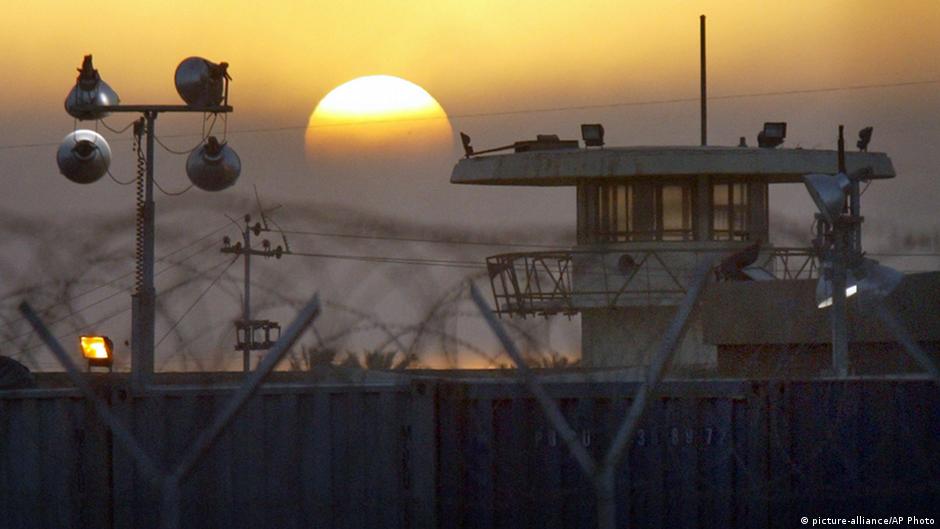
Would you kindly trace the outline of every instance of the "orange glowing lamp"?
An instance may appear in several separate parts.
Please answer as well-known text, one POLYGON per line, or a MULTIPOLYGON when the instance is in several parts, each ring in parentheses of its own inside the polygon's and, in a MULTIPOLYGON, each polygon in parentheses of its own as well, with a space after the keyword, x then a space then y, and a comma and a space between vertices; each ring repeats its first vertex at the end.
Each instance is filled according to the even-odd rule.
POLYGON ((80 343, 83 355, 88 362, 89 367, 95 366, 111 368, 113 361, 112 355, 113 345, 112 341, 106 336, 80 336, 80 343))

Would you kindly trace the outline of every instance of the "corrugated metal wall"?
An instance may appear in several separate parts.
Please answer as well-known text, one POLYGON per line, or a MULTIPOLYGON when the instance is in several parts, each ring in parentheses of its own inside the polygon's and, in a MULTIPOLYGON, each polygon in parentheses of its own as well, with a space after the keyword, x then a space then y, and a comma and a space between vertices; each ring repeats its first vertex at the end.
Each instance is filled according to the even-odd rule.
MULTIPOLYGON (((183 485, 182 523, 184 527, 456 527, 595 527, 594 492, 525 389, 517 384, 414 382, 409 386, 376 388, 295 386, 268 388, 252 400, 183 485)), ((916 381, 786 382, 666 382, 658 399, 654 399, 618 475, 618 512, 622 527, 795 527, 801 516, 940 516, 940 389, 916 381)), ((71 392, 36 390, 0 396, 0 528, 38 527, 143 528, 159 526, 159 496, 138 475, 129 456, 116 446, 88 404, 71 392)), ((174 388, 135 398, 120 389, 105 391, 113 407, 163 469, 172 466, 231 393, 223 390, 174 388)), ((624 414, 636 384, 577 384, 548 386, 591 453, 600 459, 624 414)))

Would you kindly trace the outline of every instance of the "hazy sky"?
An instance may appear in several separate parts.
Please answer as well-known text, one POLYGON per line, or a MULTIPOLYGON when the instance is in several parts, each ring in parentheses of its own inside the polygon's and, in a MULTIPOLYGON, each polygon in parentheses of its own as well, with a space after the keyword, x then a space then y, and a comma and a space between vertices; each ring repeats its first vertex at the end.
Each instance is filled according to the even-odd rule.
MULTIPOLYGON (((376 228, 346 211, 324 219, 329 204, 343 204, 395 217, 417 234, 463 226, 480 230, 478 238, 507 227, 574 228, 574 192, 569 189, 494 189, 451 186, 446 181, 459 152, 455 144, 404 157, 391 152, 364 153, 342 168, 309 166, 304 153, 304 128, 318 100, 337 85, 362 75, 385 74, 401 77, 424 87, 450 115, 452 128, 470 133, 478 149, 549 133, 578 138, 580 122, 602 122, 607 130, 607 145, 694 144, 698 141, 698 102, 635 104, 698 97, 698 15, 708 16, 709 94, 713 97, 878 85, 874 88, 712 100, 708 109, 711 144, 735 145, 740 135, 753 144, 763 121, 788 121, 787 146, 834 148, 837 124, 846 124, 851 147, 859 127, 875 126, 872 150, 889 152, 900 175, 894 182, 878 183, 863 197, 870 246, 892 247, 891 234, 937 231, 936 201, 940 191, 940 3, 933 1, 834 1, 748 2, 732 1, 478 2, 410 1, 306 2, 172 1, 145 3, 98 0, 93 5, 40 1, 10 3, 0 21, 0 63, 5 81, 0 97, 0 173, 5 185, 0 198, 0 217, 35 218, 64 227, 94 212, 128 216, 133 212, 133 190, 105 179, 88 186, 73 185, 58 174, 54 160, 56 145, 76 125, 61 106, 84 54, 94 54, 95 66, 126 103, 177 103, 172 74, 180 59, 193 55, 230 63, 232 113, 226 136, 243 161, 243 174, 235 188, 214 195, 195 190, 180 198, 158 196, 158 212, 185 210, 186 225, 171 227, 175 241, 185 242, 191 226, 213 227, 245 212, 256 185, 266 202, 286 204, 282 212, 295 230, 339 226, 350 231, 376 228)), ((6 229, 0 241, 6 247, 32 248, 28 258, 5 254, 7 273, 0 288, 5 293, 31 280, 26 261, 57 252, 45 234, 6 229)), ((158 135, 173 149, 190 149, 200 136, 199 116, 163 117, 158 120, 158 135)), ((773 192, 773 214, 803 222, 812 209, 800 185, 773 192)), ((170 191, 185 188, 184 158, 160 150, 157 159, 157 180, 170 191)), ((130 179, 134 165, 129 133, 115 134, 98 127, 112 144, 115 178, 130 179)), ((388 307, 409 306, 406 312, 420 314, 433 292, 418 300, 389 296, 388 307)), ((461 277, 445 274, 432 283, 441 290, 461 277)), ((323 241, 294 239, 294 247, 323 248, 323 241)), ((477 261, 496 250, 480 249, 460 257, 477 261)), ((124 114, 107 120, 112 127, 124 127, 132 118, 124 114)), ((350 265, 347 275, 372 273, 350 265)), ((366 295, 349 303, 369 307, 366 295)), ((375 253, 403 253, 395 246, 375 253)))

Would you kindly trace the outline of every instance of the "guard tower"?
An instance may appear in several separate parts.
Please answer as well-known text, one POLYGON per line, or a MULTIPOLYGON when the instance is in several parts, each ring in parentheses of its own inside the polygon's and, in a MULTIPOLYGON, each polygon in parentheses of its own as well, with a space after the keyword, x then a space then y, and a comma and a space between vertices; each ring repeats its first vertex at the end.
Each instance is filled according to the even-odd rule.
MULTIPOLYGON (((468 136, 462 135, 467 157, 457 162, 450 181, 457 184, 576 187, 577 204, 577 245, 569 250, 502 254, 489 257, 487 263, 496 309, 501 316, 518 317, 581 313, 583 364, 588 367, 645 365, 673 316, 676 305, 685 293, 689 273, 699 260, 730 254, 713 272, 718 280, 769 284, 817 277, 818 268, 812 248, 776 248, 769 239, 769 185, 784 183, 803 183, 802 176, 810 173, 835 174, 838 168, 837 151, 777 148, 785 134, 785 123, 768 123, 759 137, 761 147, 675 146, 604 148, 601 125, 582 125, 583 148, 579 141, 546 136, 500 148, 474 152, 468 136), (511 149, 510 153, 488 154, 511 149)), ((695 319, 676 355, 674 366, 689 369, 713 369, 717 362, 715 339, 708 339, 703 318, 695 319)), ((845 156, 848 172, 871 168, 871 179, 894 178, 895 172, 890 158, 883 153, 851 152, 845 156)))

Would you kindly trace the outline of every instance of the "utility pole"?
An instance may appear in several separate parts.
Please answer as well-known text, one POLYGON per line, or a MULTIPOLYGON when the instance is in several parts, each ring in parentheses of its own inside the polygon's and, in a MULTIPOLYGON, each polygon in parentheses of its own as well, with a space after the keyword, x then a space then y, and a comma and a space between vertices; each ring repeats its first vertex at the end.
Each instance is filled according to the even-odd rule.
POLYGON ((243 352, 243 371, 247 372, 251 370, 251 350, 269 350, 280 336, 281 329, 279 323, 268 320, 251 320, 250 291, 251 256, 256 255, 268 258, 273 257, 280 259, 284 252, 283 248, 279 245, 275 248, 271 248, 270 242, 264 238, 262 242, 262 249, 252 248, 251 241, 252 234, 258 237, 264 229, 259 221, 251 226, 251 216, 246 214, 244 218, 245 225, 242 231, 242 241, 232 244, 228 237, 224 238, 221 252, 243 256, 244 262, 244 290, 242 319, 235 322, 237 339, 236 349, 243 352))

